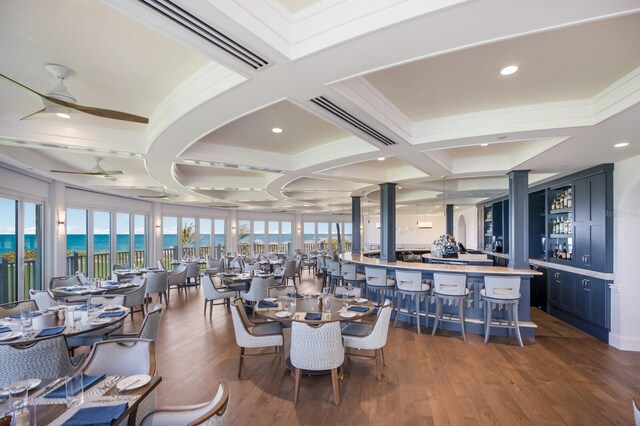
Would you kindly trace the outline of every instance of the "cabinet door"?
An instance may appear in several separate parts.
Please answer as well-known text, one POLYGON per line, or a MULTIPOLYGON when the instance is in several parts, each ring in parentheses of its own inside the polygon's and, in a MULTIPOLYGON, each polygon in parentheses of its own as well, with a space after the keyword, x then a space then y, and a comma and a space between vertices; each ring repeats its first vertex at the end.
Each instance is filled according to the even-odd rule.
POLYGON ((587 261, 588 265, 588 269, 599 271, 605 271, 606 265, 606 252, 605 223, 595 223, 594 221, 590 227, 590 243, 587 261))
POLYGON ((548 299, 550 304, 556 306, 560 306, 561 292, 561 283, 558 277, 558 271, 552 269, 548 269, 547 277, 548 285, 548 299))
POLYGON ((573 192, 574 220, 575 223, 588 222, 591 220, 590 192, 591 194, 590 187, 591 187, 589 178, 577 179, 574 183, 573 192))
POLYGON ((609 290, 606 281, 594 278, 587 278, 586 288, 588 296, 589 306, 589 315, 588 320, 597 325, 603 327, 608 327, 608 307, 609 299, 607 296, 609 290))
POLYGON ((588 257, 591 253, 591 225, 588 223, 576 223, 574 227, 573 256, 572 263, 579 268, 588 268, 589 262, 588 257))
POLYGON ((573 274, 565 272, 559 272, 560 284, 561 292, 560 305, 565 311, 570 312, 574 311, 574 297, 575 292, 573 280, 573 274))
POLYGON ((590 188, 590 220, 593 222, 604 223, 607 212, 605 211, 606 207, 606 177, 604 173, 600 173, 589 178, 590 188))
POLYGON ((574 291, 574 314, 583 318, 589 320, 590 312, 590 300, 588 286, 588 281, 586 277, 582 276, 576 276, 573 281, 574 291))

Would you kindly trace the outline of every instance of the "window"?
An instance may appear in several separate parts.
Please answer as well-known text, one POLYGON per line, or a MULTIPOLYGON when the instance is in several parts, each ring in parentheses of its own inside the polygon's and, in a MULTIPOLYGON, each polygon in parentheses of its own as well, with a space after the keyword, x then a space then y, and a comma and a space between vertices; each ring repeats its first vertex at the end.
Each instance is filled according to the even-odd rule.
POLYGON ((116 255, 115 264, 132 266, 130 259, 131 238, 130 233, 130 215, 126 213, 116 213, 116 255))
POLYGON ((42 289, 42 237, 43 233, 42 224, 42 217, 43 205, 38 203, 23 202, 23 224, 24 242, 23 247, 24 251, 23 260, 23 280, 24 284, 22 298, 29 299, 29 289, 42 289))
POLYGON ((177 260, 178 253, 177 252, 177 217, 163 217, 163 225, 162 234, 163 244, 163 252, 162 261, 165 269, 170 269, 171 263, 173 260, 177 260))
POLYGON ((268 221, 268 252, 275 252, 279 251, 279 231, 280 223, 276 221, 268 221))
POLYGON ((247 220, 239 220, 238 223, 237 235, 238 243, 238 253, 246 255, 250 255, 250 239, 251 235, 250 230, 251 222, 247 220))
POLYGON ((317 234, 316 238, 317 246, 320 250, 327 250, 329 247, 328 243, 329 235, 329 224, 324 222, 320 222, 322 223, 317 223, 317 234))
POLYGON ((265 243, 266 239, 265 232, 265 221, 253 221, 253 254, 258 253, 263 254, 265 251, 265 243))
POLYGON ((316 248, 315 241, 315 223, 309 222, 305 222, 303 225, 303 242, 304 240, 303 248, 303 252, 307 252, 316 248))
POLYGON ((353 234, 352 227, 352 223, 344 223, 343 228, 343 250, 346 251, 351 251, 352 249, 352 240, 353 234))
POLYGON ((292 227, 292 222, 288 221, 289 222, 281 222, 281 242, 282 240, 280 251, 292 254, 291 245, 292 237, 291 233, 292 227))
POLYGON ((182 250, 182 254, 181 258, 192 258, 196 256, 195 249, 196 234, 195 223, 195 218, 182 218, 182 231, 181 236, 182 250))
POLYGON ((4 303, 16 301, 18 297, 17 274, 16 259, 17 251, 17 208, 18 204, 16 200, 0 198, 0 224, 1 228, 0 243, 0 303, 4 303))
POLYGON ((93 271, 92 276, 101 279, 109 279, 111 276, 110 248, 111 216, 111 212, 95 211, 93 213, 93 271))
POLYGON ((225 254, 225 219, 214 219, 214 239, 215 249, 214 251, 215 255, 215 259, 220 259, 221 255, 225 254))
POLYGON ((80 209, 68 208, 66 215, 67 267, 67 275, 72 275, 79 271, 88 274, 87 263, 88 241, 88 215, 87 210, 80 209))
POLYGON ((146 248, 146 215, 135 215, 134 219, 134 267, 139 268, 144 267, 146 264, 145 248, 146 248))
POLYGON ((212 233, 211 224, 212 223, 211 219, 201 218, 199 220, 199 235, 198 239, 199 249, 199 257, 206 258, 210 254, 211 250, 211 237, 212 233))

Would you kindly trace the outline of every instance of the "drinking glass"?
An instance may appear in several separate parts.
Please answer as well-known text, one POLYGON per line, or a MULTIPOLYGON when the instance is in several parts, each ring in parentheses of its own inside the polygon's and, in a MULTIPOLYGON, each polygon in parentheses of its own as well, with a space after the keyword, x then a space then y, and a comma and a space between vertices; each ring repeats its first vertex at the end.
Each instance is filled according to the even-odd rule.
POLYGON ((15 412, 21 411, 25 407, 27 406, 28 396, 28 386, 27 381, 22 377, 20 377, 9 385, 9 392, 11 404, 15 412))
POLYGON ((295 313, 297 309, 296 307, 297 305, 296 299, 297 298, 293 297, 290 302, 290 311, 291 313, 295 313))
POLYGON ((81 372, 77 372, 71 376, 67 378, 65 385, 66 395, 66 401, 67 409, 81 404, 85 401, 84 400, 83 376, 81 372))
POLYGON ((322 310, 326 313, 331 312, 331 300, 329 296, 327 295, 323 300, 322 310))
POLYGON ((21 323, 21 328, 23 333, 30 333, 32 330, 32 318, 30 310, 27 308, 22 308, 21 311, 20 315, 21 323))
POLYGON ((346 308, 348 305, 349 294, 343 293, 342 296, 342 306, 346 308))
POLYGON ((283 300, 283 310, 285 311, 289 311, 290 305, 290 298, 285 296, 283 300))

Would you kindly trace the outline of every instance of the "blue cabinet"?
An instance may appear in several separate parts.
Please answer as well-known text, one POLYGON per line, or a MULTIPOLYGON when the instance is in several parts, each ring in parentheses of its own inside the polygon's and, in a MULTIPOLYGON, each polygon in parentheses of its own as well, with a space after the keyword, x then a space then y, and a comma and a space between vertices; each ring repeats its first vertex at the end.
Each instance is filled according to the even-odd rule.
POLYGON ((574 232, 573 263, 575 267, 599 271, 605 271, 612 266, 607 264, 607 248, 606 233, 607 207, 607 185, 605 172, 579 179, 574 182, 575 203, 574 212, 574 232))

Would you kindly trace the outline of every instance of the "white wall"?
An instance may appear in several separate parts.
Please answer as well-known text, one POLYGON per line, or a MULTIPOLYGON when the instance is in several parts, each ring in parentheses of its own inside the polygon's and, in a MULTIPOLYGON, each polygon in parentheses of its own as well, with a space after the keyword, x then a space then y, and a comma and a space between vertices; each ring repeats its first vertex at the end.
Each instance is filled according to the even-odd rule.
MULTIPOLYGON (((415 215, 396 215, 396 245, 409 244, 415 245, 418 244, 422 247, 429 247, 434 240, 445 233, 445 216, 427 216, 421 215, 417 216, 415 215), (431 229, 417 229, 417 220, 432 222, 433 226, 431 229)), ((380 244, 380 231, 375 225, 380 222, 380 215, 366 215, 364 219, 364 244, 380 244)))
POLYGON ((466 226, 465 241, 465 247, 469 248, 469 249, 477 247, 477 242, 478 236, 477 229, 478 225, 477 216, 477 206, 473 206, 454 211, 454 237, 460 242, 462 239, 457 228, 461 216, 464 216, 466 226))
POLYGON ((620 349, 640 351, 640 310, 638 306, 640 299, 640 281, 638 277, 636 262, 638 243, 640 236, 640 155, 615 164, 614 169, 614 270, 615 280, 611 290, 611 331, 609 337, 609 341, 611 345, 620 349))

